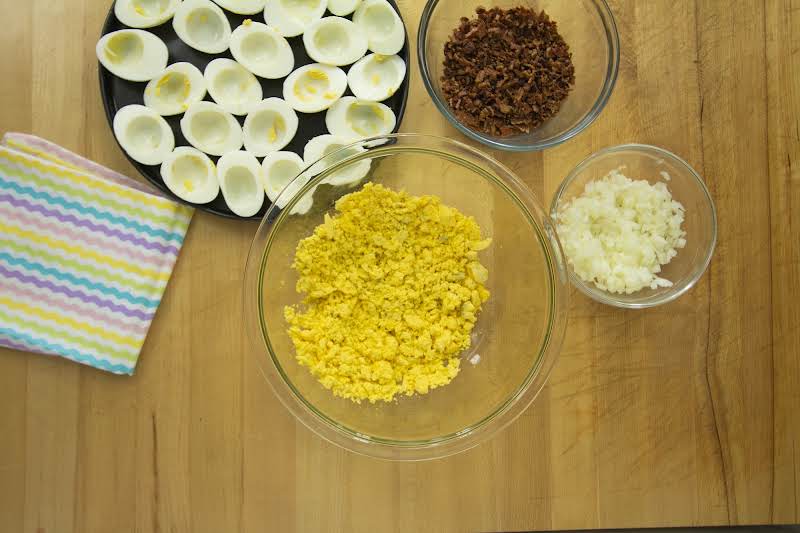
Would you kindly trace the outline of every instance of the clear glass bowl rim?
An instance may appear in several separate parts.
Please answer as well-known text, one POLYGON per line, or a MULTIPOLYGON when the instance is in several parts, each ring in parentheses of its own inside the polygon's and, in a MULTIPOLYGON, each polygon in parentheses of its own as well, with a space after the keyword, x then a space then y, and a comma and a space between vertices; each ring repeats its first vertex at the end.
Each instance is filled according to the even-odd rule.
POLYGON ((707 269, 711 261, 716 244, 718 227, 716 211, 712 196, 701 176, 684 159, 670 151, 656 146, 637 143, 630 143, 607 147, 591 154, 573 168, 561 184, 553 198, 550 209, 550 218, 553 219, 562 196, 583 170, 590 165, 597 159, 605 155, 628 151, 653 152, 687 170, 699 187, 710 209, 712 238, 701 267, 686 285, 679 290, 665 292, 662 297, 643 302, 630 302, 618 299, 613 294, 591 287, 575 275, 572 268, 567 265, 567 269, 570 281, 580 292, 598 302, 616 307, 627 309, 643 309, 658 306, 675 300, 690 290, 699 280, 707 269))
MULTIPOLYGON (((416 151, 408 148, 391 148, 398 143, 414 143, 419 146, 438 145, 438 150, 426 148, 424 152, 467 163, 474 169, 479 167, 466 157, 478 159, 484 167, 479 171, 516 196, 518 205, 534 225, 546 256, 550 288, 551 307, 547 335, 523 384, 493 413, 474 425, 452 434, 425 441, 389 441, 361 434, 336 423, 310 405, 286 378, 272 351, 261 313, 265 262, 272 233, 287 216, 276 215, 275 202, 268 210, 259 226, 249 251, 245 270, 243 304, 247 331, 260 371, 282 404, 305 426, 324 439, 349 451, 374 458, 398 461, 415 461, 441 458, 467 450, 483 442, 514 421, 534 400, 545 385, 555 363, 563 341, 566 325, 568 289, 564 256, 552 222, 528 187, 509 169, 488 155, 468 145, 442 137, 418 134, 392 134, 354 142, 306 166, 306 170, 319 163, 326 165, 329 160, 336 161, 340 153, 365 144, 376 150, 397 150, 401 153, 416 151), (465 158, 453 154, 458 151, 466 152, 465 158)), ((294 198, 299 199, 337 169, 370 156, 371 150, 341 159, 310 180, 294 198)), ((283 211, 289 213, 297 200, 287 202, 283 211)))
POLYGON ((440 99, 436 93, 426 57, 426 37, 431 18, 440 0, 428 0, 423 10, 417 35, 417 52, 419 67, 423 83, 435 106, 450 123, 466 136, 494 149, 519 152, 540 151, 559 145, 579 134, 594 122, 606 105, 613 91, 618 75, 620 59, 620 40, 614 16, 606 0, 591 0, 597 8, 603 23, 610 52, 609 62, 603 87, 597 99, 586 115, 574 126, 554 137, 538 142, 521 145, 502 142, 502 138, 487 136, 471 129, 461 123, 450 110, 448 105, 440 99))

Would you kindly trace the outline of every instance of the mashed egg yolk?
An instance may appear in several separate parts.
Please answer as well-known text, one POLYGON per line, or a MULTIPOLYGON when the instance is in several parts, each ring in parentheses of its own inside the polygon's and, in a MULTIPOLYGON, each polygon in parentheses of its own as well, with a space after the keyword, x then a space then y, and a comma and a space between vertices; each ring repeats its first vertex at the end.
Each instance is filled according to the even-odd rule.
POLYGON ((336 204, 336 214, 325 218, 309 237, 298 244, 293 265, 299 275, 296 290, 305 296, 301 305, 285 307, 284 312, 299 363, 308 368, 321 384, 338 396, 357 402, 393 401, 398 395, 427 394, 431 389, 448 384, 459 373, 461 352, 470 347, 470 335, 482 305, 490 296, 485 286, 489 272, 478 260, 478 251, 490 245, 490 239, 482 239, 480 228, 473 218, 442 204, 439 198, 432 196, 417 197, 368 183, 362 190, 342 197, 336 204))

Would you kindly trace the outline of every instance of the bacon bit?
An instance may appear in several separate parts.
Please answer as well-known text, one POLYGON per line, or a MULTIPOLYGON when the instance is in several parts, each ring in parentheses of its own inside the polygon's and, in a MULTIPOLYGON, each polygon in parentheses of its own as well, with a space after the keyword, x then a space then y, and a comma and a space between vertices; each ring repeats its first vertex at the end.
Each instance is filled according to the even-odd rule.
POLYGON ((569 47, 558 33, 556 24, 542 11, 538 13, 523 6, 507 10, 496 8, 488 10, 479 6, 476 10, 477 17, 470 19, 463 17, 444 47, 444 71, 441 79, 443 95, 459 120, 473 129, 493 136, 508 136, 529 132, 555 115, 573 87, 575 80, 574 68, 569 47))

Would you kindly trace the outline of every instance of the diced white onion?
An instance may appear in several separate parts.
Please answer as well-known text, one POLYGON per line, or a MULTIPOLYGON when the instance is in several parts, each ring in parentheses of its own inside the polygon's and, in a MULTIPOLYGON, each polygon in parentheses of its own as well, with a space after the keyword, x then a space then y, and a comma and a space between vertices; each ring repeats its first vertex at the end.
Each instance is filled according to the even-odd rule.
POLYGON ((681 227, 684 220, 684 207, 673 198, 665 183, 659 182, 652 185, 645 180, 631 180, 615 169, 602 179, 589 182, 581 195, 559 206, 556 216, 557 228, 566 256, 576 275, 582 280, 608 292, 630 294, 645 288, 669 287, 673 282, 658 276, 662 266, 670 262, 686 244, 686 234, 681 227))

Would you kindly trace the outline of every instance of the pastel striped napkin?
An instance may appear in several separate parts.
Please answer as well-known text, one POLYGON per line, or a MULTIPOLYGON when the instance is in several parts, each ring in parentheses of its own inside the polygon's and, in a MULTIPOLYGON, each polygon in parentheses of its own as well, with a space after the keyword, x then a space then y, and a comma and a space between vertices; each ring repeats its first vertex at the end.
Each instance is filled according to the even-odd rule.
POLYGON ((192 209, 165 198, 148 187, 37 137, 21 134, 6 134, 0 147, 0 346, 59 356, 119 374, 132 374, 147 333, 175 264, 193 213, 192 209))

